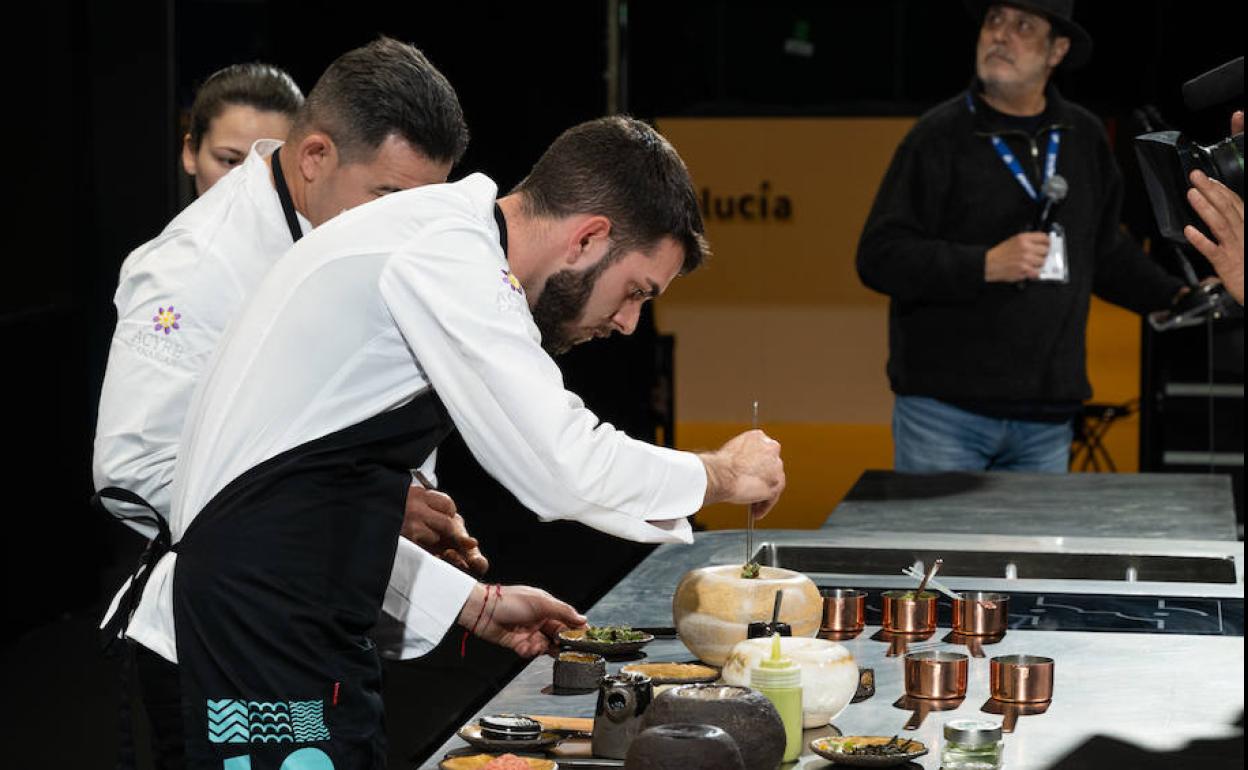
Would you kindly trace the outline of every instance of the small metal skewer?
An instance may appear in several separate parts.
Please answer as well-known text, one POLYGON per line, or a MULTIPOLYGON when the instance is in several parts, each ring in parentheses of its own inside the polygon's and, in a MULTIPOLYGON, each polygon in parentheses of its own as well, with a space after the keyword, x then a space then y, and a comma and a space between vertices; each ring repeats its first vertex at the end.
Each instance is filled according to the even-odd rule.
MULTIPOLYGON (((753 551, 754 518, 752 511, 752 505, 747 504, 746 551, 744 563, 748 565, 752 563, 753 551)), ((752 429, 758 429, 758 400, 752 401, 752 429)))
POLYGON ((943 562, 943 558, 938 558, 933 563, 928 571, 921 581, 918 588, 915 593, 916 599, 920 598, 927 584, 935 574, 943 562))

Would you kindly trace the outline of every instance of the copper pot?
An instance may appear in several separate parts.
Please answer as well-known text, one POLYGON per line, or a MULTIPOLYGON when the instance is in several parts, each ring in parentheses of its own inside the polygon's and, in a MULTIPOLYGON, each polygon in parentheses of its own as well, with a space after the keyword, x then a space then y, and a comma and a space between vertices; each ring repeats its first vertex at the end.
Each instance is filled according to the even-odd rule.
POLYGON ((986 592, 969 592, 962 594, 962 598, 953 602, 953 630, 957 633, 970 636, 994 636, 1006 631, 1008 620, 1009 596, 1005 594, 986 592))
POLYGON ((904 726, 904 730, 918 730, 929 712, 956 709, 964 699, 967 687, 968 655, 944 651, 922 651, 906 655, 904 663, 905 695, 895 703, 896 707, 913 711, 911 716, 904 726))
POLYGON ((1002 704, 1003 731, 1012 732, 1019 714, 1042 713, 1052 699, 1054 679, 1054 662, 1052 658, 1019 654, 994 657, 990 661, 990 690, 992 699, 1002 704))
POLYGON ((823 610, 820 630, 824 632, 860 632, 865 626, 865 601, 867 595, 865 591, 854 589, 821 589, 820 593, 823 598, 823 610))
POLYGON ((1054 676, 1054 659, 1046 657, 1026 655, 1007 655, 994 657, 990 661, 990 686, 992 697, 1005 702, 1018 703, 1037 703, 1046 702, 1052 699, 1054 676))
POLYGON ((937 614, 936 607, 936 594, 925 591, 921 597, 906 598, 912 591, 888 591, 883 594, 883 627, 887 632, 908 634, 929 633, 935 631, 937 614))
POLYGON ((965 697, 968 675, 968 656, 964 654, 938 650, 908 653, 904 660, 904 674, 906 694, 912 697, 928 699, 943 700, 965 697))

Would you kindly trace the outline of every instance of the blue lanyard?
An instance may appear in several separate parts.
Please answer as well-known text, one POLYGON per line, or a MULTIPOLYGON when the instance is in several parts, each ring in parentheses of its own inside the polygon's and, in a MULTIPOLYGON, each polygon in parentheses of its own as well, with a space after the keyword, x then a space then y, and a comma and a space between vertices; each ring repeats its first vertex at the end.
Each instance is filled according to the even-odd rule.
MULTIPOLYGON (((1017 157, 1000 137, 995 135, 990 138, 994 148, 1010 172, 1032 199, 1039 202, 1041 198, 1025 173, 1017 157)), ((1055 128, 1050 130, 1042 183, 1052 177, 1056 172, 1057 159, 1060 143, 1060 132, 1055 128)), ((966 100, 968 107, 973 114, 976 110, 969 90, 966 95, 966 100)))

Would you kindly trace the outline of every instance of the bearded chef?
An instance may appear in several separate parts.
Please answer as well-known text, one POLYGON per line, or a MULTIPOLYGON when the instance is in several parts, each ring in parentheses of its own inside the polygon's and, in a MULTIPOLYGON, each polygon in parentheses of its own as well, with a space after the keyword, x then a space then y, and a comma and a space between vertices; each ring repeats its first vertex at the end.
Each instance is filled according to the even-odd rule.
MULTIPOLYGON (((127 634, 180 666, 187 712, 188 762, 214 768, 231 761, 276 768, 296 753, 310 768, 382 767, 384 743, 376 654, 365 635, 385 600, 409 466, 425 457, 454 425, 483 467, 544 520, 569 519, 636 542, 691 542, 688 515, 713 502, 749 503, 761 517, 785 487, 778 444, 757 430, 739 435, 715 452, 698 455, 641 443, 600 422, 563 385, 549 351, 635 327, 641 306, 705 258, 703 225, 687 170, 673 148, 648 125, 618 116, 582 124, 560 135, 514 192, 498 200, 496 185, 482 174, 390 195, 341 215, 303 239, 272 269, 226 337, 191 403, 173 492, 172 549, 155 563, 127 634), (265 712, 299 714, 288 742, 265 742, 265 712)), ((426 556, 414 569, 411 594, 386 610, 421 618, 431 634, 457 624, 524 641, 523 652, 543 650, 547 636, 580 616, 509 587, 489 589, 438 559, 426 556)))

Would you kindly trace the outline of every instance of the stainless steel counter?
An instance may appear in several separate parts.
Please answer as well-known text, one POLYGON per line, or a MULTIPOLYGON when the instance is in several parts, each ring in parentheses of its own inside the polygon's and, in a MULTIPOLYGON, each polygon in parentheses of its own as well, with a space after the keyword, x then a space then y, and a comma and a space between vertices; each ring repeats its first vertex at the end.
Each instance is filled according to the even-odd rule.
POLYGON ((1186 474, 1084 474, 976 473, 907 474, 881 470, 866 470, 822 526, 838 532, 918 531, 987 534, 1151 538, 1179 538, 1189 540, 1237 540, 1237 530, 1231 479, 1226 475, 1186 474))
MULTIPOLYGON (((986 655, 1024 653, 1051 656, 1057 660, 1054 702, 1046 714, 1020 718, 1017 731, 1006 738, 1006 768, 1047 768, 1093 736, 1109 736, 1155 751, 1173 751, 1194 740, 1228 738, 1238 733, 1233 721, 1242 716, 1244 700, 1244 637, 1022 630, 1011 630, 1002 642, 985 648, 986 655)), ((1032 550, 1074 555, 1090 552, 1228 558, 1234 561, 1235 582, 1219 584, 1114 580, 1078 581, 1076 577, 1040 579, 948 578, 954 588, 1098 593, 1127 595, 1243 597, 1243 543, 1090 538, 872 534, 860 532, 841 537, 830 531, 767 530, 759 533, 765 547, 818 546, 873 548, 1032 550)), ((699 565, 740 562, 743 551, 742 532, 699 533, 693 546, 662 546, 588 612, 592 624, 626 623, 637 626, 671 625, 671 595, 682 573, 699 565)), ((887 645, 868 638, 877 628, 869 627, 858 638, 844 643, 861 666, 875 668, 878 690, 873 698, 850 706, 832 722, 844 734, 895 734, 909 715, 891 705, 902 693, 902 661, 885 657, 887 645)), ((556 696, 541 693, 551 682, 551 659, 536 659, 477 714, 513 712, 592 717, 594 695, 556 696)), ((932 746, 933 752, 917 762, 922 768, 939 768, 940 726, 949 718, 976 715, 988 696, 987 659, 972 659, 969 694, 958 710, 931 714, 914 737, 932 746)), ((677 640, 658 640, 646 649, 651 660, 687 660, 691 656, 677 640)), ((815 575, 819 584, 898 583, 891 576, 815 575)), ((420 767, 433 769, 447 752, 465 745, 453 737, 420 767)), ((930 640, 911 649, 966 649, 939 641, 947 629, 940 629, 930 640)), ((799 767, 828 767, 824 760, 808 756, 799 767)))

